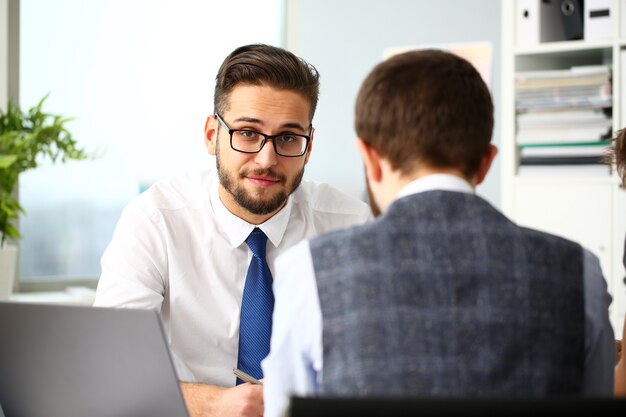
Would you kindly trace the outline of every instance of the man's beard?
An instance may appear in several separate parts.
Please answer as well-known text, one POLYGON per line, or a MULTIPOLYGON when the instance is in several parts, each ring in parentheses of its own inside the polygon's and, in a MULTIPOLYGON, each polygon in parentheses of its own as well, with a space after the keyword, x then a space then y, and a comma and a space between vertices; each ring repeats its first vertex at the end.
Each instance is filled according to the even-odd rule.
POLYGON ((297 189, 301 182, 304 174, 304 167, 299 171, 289 185, 287 182, 287 178, 283 175, 275 173, 270 169, 261 169, 250 171, 243 171, 238 174, 239 179, 242 180, 247 176, 252 175, 266 176, 277 180, 286 186, 284 190, 280 192, 268 200, 256 198, 247 191, 244 187, 235 185, 235 181, 232 174, 221 167, 220 163, 219 150, 216 156, 217 170, 220 183, 227 192, 231 194, 238 205, 251 213, 255 215, 266 215, 274 212, 283 206, 289 196, 297 189))
POLYGON ((365 177, 367 192, 368 200, 370 207, 370 209, 374 217, 378 217, 381 213, 380 207, 379 207, 374 198, 373 192, 372 192, 368 178, 366 173, 365 177))

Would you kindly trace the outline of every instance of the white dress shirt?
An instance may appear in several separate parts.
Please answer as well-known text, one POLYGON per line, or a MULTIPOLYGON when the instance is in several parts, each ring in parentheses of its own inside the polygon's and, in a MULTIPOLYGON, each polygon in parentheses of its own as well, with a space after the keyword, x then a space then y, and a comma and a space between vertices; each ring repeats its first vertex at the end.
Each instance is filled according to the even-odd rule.
MULTIPOLYGON (((319 385, 323 367, 322 316, 313 264, 308 239, 296 245, 276 260, 274 280, 275 303, 270 353, 263 362, 265 417, 281 417, 287 409, 289 395, 310 396, 319 393, 319 385)), ((614 364, 614 337, 612 328, 608 320, 608 307, 611 301, 597 258, 586 252, 584 261, 585 275, 585 344, 586 360, 584 374, 584 392, 593 395, 608 395, 612 393, 612 371, 614 364)), ((470 184, 455 175, 435 174, 415 180, 403 188, 396 198, 431 190, 443 190, 468 193, 475 192, 470 184)))
MULTIPOLYGON (((232 369, 237 363, 240 311, 245 278, 252 255, 244 241, 255 226, 230 213, 219 199, 217 175, 213 172, 191 173, 156 184, 133 200, 123 211, 110 244, 102 256, 102 274, 99 281, 94 305, 133 308, 154 309, 160 312, 163 324, 180 380, 213 384, 228 387, 235 385, 232 369)), ((325 184, 303 181, 282 210, 259 226, 268 237, 267 259, 271 272, 277 256, 301 240, 327 231, 365 222, 370 218, 369 206, 325 184)))

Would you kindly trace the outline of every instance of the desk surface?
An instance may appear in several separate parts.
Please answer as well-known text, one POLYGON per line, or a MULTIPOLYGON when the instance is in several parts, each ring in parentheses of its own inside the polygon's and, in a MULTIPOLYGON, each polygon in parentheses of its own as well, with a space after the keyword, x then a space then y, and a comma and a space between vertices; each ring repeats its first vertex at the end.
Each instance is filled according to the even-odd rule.
POLYGON ((28 292, 11 294, 9 300, 13 301, 29 303, 43 303, 66 304, 71 304, 92 305, 95 298, 95 290, 87 287, 67 287, 64 291, 50 292, 28 292))

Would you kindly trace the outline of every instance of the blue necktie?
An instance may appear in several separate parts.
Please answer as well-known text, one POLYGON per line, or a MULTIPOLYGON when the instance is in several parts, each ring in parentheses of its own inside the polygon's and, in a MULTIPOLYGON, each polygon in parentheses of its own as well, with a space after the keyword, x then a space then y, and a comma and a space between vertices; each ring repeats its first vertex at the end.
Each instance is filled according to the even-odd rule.
MULTIPOLYGON (((260 229, 255 228, 247 238, 246 242, 253 254, 246 277, 242 301, 240 324, 238 362, 237 367, 241 370, 258 379, 263 378, 260 362, 269 354, 274 298, 272 288, 272 277, 265 258, 267 237, 260 229)), ((237 378, 237 386, 243 382, 237 378)))

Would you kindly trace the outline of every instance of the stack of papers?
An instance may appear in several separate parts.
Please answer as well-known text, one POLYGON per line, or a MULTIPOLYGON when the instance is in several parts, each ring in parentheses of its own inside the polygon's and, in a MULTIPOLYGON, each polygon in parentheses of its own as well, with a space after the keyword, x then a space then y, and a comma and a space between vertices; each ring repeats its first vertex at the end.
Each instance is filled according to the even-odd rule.
POLYGON ((611 71, 610 67, 605 65, 574 67, 564 70, 530 71, 516 73, 515 86, 516 107, 517 111, 574 108, 604 108, 612 106, 612 94, 611 71))
MULTIPOLYGON (((612 137, 612 99, 611 68, 605 65, 597 65, 559 70, 520 72, 516 73, 516 97, 517 127, 516 140, 519 150, 520 173, 529 171, 526 167, 550 167, 553 172, 555 167, 561 167, 563 171, 580 172, 594 172, 609 176, 610 172, 607 166, 609 143, 608 139, 612 137)), ((533 172, 547 172, 536 168, 533 172)))
POLYGON ((517 135, 516 139, 518 145, 539 144, 561 144, 600 141, 611 137, 612 121, 609 113, 602 109, 578 109, 576 110, 558 110, 538 112, 525 112, 517 114, 517 135))
POLYGON ((519 145, 520 165, 564 165, 601 164, 608 162, 608 155, 610 147, 607 141, 588 142, 557 144, 519 145))

